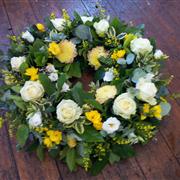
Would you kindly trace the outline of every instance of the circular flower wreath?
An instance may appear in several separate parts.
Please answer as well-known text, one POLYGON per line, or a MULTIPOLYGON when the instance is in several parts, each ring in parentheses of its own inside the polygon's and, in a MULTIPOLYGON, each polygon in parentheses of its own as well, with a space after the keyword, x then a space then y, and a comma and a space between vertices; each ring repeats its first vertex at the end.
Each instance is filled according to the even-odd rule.
POLYGON ((166 87, 170 79, 164 79, 160 78, 160 68, 163 61, 168 58, 162 51, 155 48, 155 41, 151 38, 149 39, 143 38, 143 24, 137 27, 128 25, 116 18, 110 21, 103 13, 96 17, 82 16, 75 12, 73 21, 64 9, 63 12, 63 18, 58 18, 53 14, 45 20, 46 26, 39 23, 30 27, 20 36, 9 36, 11 41, 6 68, 2 70, 5 85, 1 87, 2 96, 1 101, 4 107, 6 106, 9 111, 6 114, 9 123, 10 131, 15 130, 19 149, 24 149, 27 151, 35 150, 39 158, 43 160, 43 155, 46 148, 52 157, 58 157, 66 162, 71 171, 75 170, 78 164, 88 170, 93 174, 97 174, 108 162, 113 163, 134 155, 133 144, 139 143, 143 144, 148 142, 154 135, 163 116, 167 115, 170 110, 170 106, 166 99, 168 92, 166 87), (91 77, 92 81, 89 84, 89 91, 84 91, 81 81, 84 77, 91 77))

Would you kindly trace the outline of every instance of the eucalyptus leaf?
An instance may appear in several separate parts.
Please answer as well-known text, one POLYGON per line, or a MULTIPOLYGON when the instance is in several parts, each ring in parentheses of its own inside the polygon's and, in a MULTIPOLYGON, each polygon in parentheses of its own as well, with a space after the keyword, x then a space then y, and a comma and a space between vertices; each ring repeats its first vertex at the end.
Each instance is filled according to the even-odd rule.
POLYGON ((129 53, 126 58, 127 65, 128 64, 132 64, 135 59, 135 55, 133 53, 129 53))
POLYGON ((23 124, 19 126, 17 130, 16 137, 18 142, 20 146, 24 146, 29 135, 29 127, 28 129, 27 125, 23 124))
POLYGON ((75 36, 82 40, 87 40, 92 41, 92 37, 90 28, 88 26, 84 25, 78 25, 80 26, 76 27, 74 33, 75 31, 75 36))
POLYGON ((140 78, 145 76, 146 74, 146 72, 140 68, 138 68, 134 70, 133 73, 132 81, 135 83, 137 83, 137 82, 139 79, 140 78))
POLYGON ((160 104, 162 112, 161 113, 162 116, 164 116, 168 115, 171 109, 171 105, 169 103, 165 102, 161 102, 160 104))

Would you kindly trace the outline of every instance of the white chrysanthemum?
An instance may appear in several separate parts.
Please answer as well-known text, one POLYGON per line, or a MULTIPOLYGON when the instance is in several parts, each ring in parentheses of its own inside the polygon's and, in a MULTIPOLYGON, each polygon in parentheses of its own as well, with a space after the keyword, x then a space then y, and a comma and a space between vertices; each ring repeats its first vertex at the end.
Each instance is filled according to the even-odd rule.
POLYGON ((58 105, 56 109, 57 119, 61 122, 65 124, 69 124, 75 121, 75 120, 79 119, 79 118, 82 113, 82 109, 72 100, 68 99, 69 100, 62 100, 58 105))
POLYGON ((32 101, 36 100, 40 98, 44 95, 44 89, 42 85, 39 81, 26 81, 24 85, 21 89, 20 92, 21 96, 24 101, 32 101))
POLYGON ((102 104, 108 100, 111 99, 113 99, 117 93, 117 90, 115 86, 113 85, 105 85, 105 86, 98 88, 96 91, 95 98, 96 96, 96 101, 100 103, 101 104, 102 104))
POLYGON ((58 79, 58 73, 57 72, 53 72, 49 74, 48 78, 53 82, 57 81, 58 79))
POLYGON ((120 122, 116 117, 112 117, 108 118, 104 123, 103 121, 102 129, 108 133, 108 134, 112 134, 113 133, 119 129, 121 123, 120 122))
POLYGON ((91 17, 85 16, 81 16, 81 20, 82 20, 84 24, 88 21, 92 22, 94 17, 90 16, 91 17))
POLYGON ((65 23, 66 22, 65 19, 61 18, 54 18, 56 19, 52 19, 50 20, 55 28, 59 31, 62 31, 64 29, 65 23))
POLYGON ((32 115, 28 117, 27 116, 28 122, 30 127, 36 127, 41 125, 42 123, 42 115, 40 111, 38 111, 32 115))
POLYGON ((149 40, 145 38, 137 38, 133 40, 132 40, 130 44, 130 47, 133 52, 138 55, 138 54, 142 54, 149 53, 153 50, 153 46, 151 45, 149 40))
POLYGON ((32 34, 28 31, 27 31, 23 33, 22 34, 22 38, 28 41, 29 43, 33 43, 34 42, 34 38, 32 34))
POLYGON ((21 56, 19 57, 15 57, 11 58, 10 62, 11 64, 12 70, 17 71, 19 71, 19 69, 22 63, 26 61, 26 57, 25 56, 21 56))
POLYGON ((154 54, 155 59, 159 59, 164 55, 162 51, 158 49, 157 49, 154 54))
POLYGON ((155 105, 157 103, 155 98, 157 91, 157 89, 154 83, 151 82, 151 79, 145 78, 143 77, 139 79, 136 85, 136 89, 140 90, 139 91, 138 96, 137 94, 137 98, 146 102, 152 105, 155 105))
POLYGON ((105 19, 100 20, 99 22, 95 22, 94 25, 94 29, 95 27, 96 33, 100 36, 104 36, 104 34, 108 31, 109 27, 109 22, 105 19))
POLYGON ((121 94, 117 97, 116 98, 114 101, 113 106, 113 110, 114 114, 118 115, 124 118, 125 119, 130 119, 131 115, 134 115, 136 112, 136 104, 132 97, 128 93, 125 93, 121 94))

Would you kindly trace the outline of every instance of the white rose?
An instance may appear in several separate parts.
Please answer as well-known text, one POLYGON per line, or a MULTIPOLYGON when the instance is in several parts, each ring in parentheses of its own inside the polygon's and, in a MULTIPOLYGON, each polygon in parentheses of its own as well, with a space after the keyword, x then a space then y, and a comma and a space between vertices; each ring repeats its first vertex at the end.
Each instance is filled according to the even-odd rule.
POLYGON ((65 21, 66 23, 65 19, 61 18, 54 18, 56 19, 52 19, 50 20, 55 28, 59 31, 62 31, 64 29, 65 21))
POLYGON ((44 89, 40 82, 38 81, 26 81, 24 85, 21 89, 20 92, 21 96, 24 101, 31 101, 36 100, 40 98, 44 95, 44 89))
POLYGON ((58 73, 54 72, 50 73, 51 74, 47 77, 53 82, 58 80, 58 73))
POLYGON ((114 76, 113 69, 109 69, 106 73, 105 71, 105 74, 103 78, 104 81, 109 82, 113 80, 114 78, 114 76))
POLYGON ((27 118, 28 119, 30 120, 28 122, 30 127, 36 127, 41 125, 42 123, 42 116, 40 111, 37 111, 37 112, 33 114, 34 115, 27 118))
POLYGON ((121 123, 120 122, 116 117, 112 117, 108 118, 104 123, 103 121, 102 129, 108 133, 108 134, 112 134, 113 133, 119 129, 121 123))
POLYGON ((162 51, 158 49, 158 50, 155 51, 154 55, 155 59, 159 59, 163 56, 163 52, 162 51))
POLYGON ((113 110, 114 114, 118 115, 124 118, 125 119, 130 119, 131 115, 134 115, 136 112, 136 104, 132 97, 131 97, 129 93, 124 93, 122 94, 121 94, 117 97, 116 98, 114 101, 113 106, 113 110))
POLYGON ((65 124, 69 124, 75 121, 75 120, 79 119, 79 118, 82 113, 82 109, 72 100, 68 99, 69 100, 62 100, 58 105, 56 109, 57 119, 61 122, 65 124))
POLYGON ((34 38, 32 34, 28 31, 27 31, 22 34, 22 38, 28 41, 29 43, 33 43, 34 42, 34 38))
POLYGON ((11 64, 12 70, 17 71, 19 71, 19 69, 22 63, 26 61, 26 57, 25 56, 21 56, 19 57, 15 57, 11 58, 10 62, 11 64))
POLYGON ((70 89, 68 84, 66 83, 64 83, 62 87, 61 93, 62 92, 68 92, 70 89))
POLYGON ((157 89, 154 83, 151 82, 151 79, 145 78, 143 77, 139 79, 136 85, 136 89, 140 90, 139 91, 138 95, 137 93, 137 98, 146 102, 152 105, 155 105, 157 103, 155 97, 154 99, 155 95, 156 97, 157 89))
POLYGON ((93 21, 93 17, 83 16, 81 16, 81 20, 82 20, 84 24, 88 21, 92 22, 93 21))
POLYGON ((111 99, 113 99, 117 93, 117 90, 115 86, 113 85, 106 85, 102 87, 101 86, 98 90, 97 88, 95 96, 96 97, 96 101, 100 103, 101 104, 102 104, 108 100, 111 99))
POLYGON ((109 22, 105 19, 100 20, 99 22, 95 22, 94 25, 93 25, 96 31, 96 32, 99 36, 103 36, 108 30, 109 26, 109 22))
POLYGON ((49 73, 57 72, 57 71, 54 66, 53 64, 48 63, 48 65, 46 67, 46 71, 49 73))
POLYGON ((130 47, 133 52, 138 55, 138 54, 142 54, 149 53, 152 51, 153 47, 150 43, 151 42, 147 39, 143 38, 138 38, 133 40, 132 40, 130 44, 130 47))

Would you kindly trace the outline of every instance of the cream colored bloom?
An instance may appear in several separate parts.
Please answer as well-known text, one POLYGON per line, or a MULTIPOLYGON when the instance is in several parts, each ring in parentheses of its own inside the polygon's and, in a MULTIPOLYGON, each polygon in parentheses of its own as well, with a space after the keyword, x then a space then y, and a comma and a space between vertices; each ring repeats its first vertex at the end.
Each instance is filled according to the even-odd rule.
POLYGON ((40 98, 44 95, 44 89, 40 82, 38 81, 26 81, 24 85, 21 89, 20 92, 21 96, 24 101, 32 101, 36 100, 40 98))
POLYGON ((121 123, 120 122, 116 117, 111 117, 109 118, 104 122, 103 123, 102 129, 108 133, 108 134, 112 134, 113 133, 119 129, 121 123))
POLYGON ((55 28, 59 31, 62 31, 64 29, 65 21, 66 23, 65 19, 61 18, 54 18, 56 19, 52 19, 50 20, 55 28))
POLYGON ((100 46, 98 46, 92 49, 92 50, 88 52, 88 58, 89 64, 94 67, 95 67, 96 71, 101 65, 98 59, 102 56, 105 57, 109 56, 107 55, 109 54, 105 51, 104 47, 100 46))
POLYGON ((88 21, 92 22, 94 17, 90 16, 91 17, 85 16, 81 16, 81 20, 82 20, 84 24, 88 21))
POLYGON ((147 78, 143 78, 143 77, 139 79, 136 85, 136 89, 140 90, 139 91, 138 96, 137 94, 137 98, 146 102, 152 105, 155 105, 157 103, 155 98, 157 91, 157 89, 154 83, 151 82, 151 78, 149 79, 147 75, 147 78))
POLYGON ((107 100, 112 99, 114 98, 117 93, 117 90, 115 86, 113 85, 106 85, 102 87, 101 86, 98 90, 97 88, 95 96, 96 97, 96 101, 100 103, 101 104, 105 103, 107 100))
POLYGON ((30 127, 36 127, 41 125, 42 123, 42 115, 40 111, 38 111, 32 115, 28 117, 27 116, 28 122, 30 127))
POLYGON ((155 59, 159 59, 164 55, 162 51, 158 49, 157 49, 154 54, 155 59))
POLYGON ((131 115, 134 115, 136 112, 136 104, 132 97, 127 93, 122 93, 124 94, 121 94, 117 97, 116 98, 114 101, 113 106, 113 110, 114 114, 118 115, 124 118, 125 119, 130 119, 131 115))
POLYGON ((33 43, 34 42, 34 38, 32 34, 28 31, 27 31, 22 34, 22 38, 28 41, 29 43, 33 43))
POLYGON ((78 119, 79 119, 80 115, 82 114, 82 110, 74 101, 69 99, 68 100, 64 100, 64 98, 58 105, 56 109, 57 119, 61 122, 65 124, 69 124, 73 122, 78 119))
POLYGON ((19 69, 22 63, 26 61, 26 57, 25 56, 21 56, 19 57, 15 57, 11 58, 10 62, 11 64, 12 70, 17 71, 19 71, 19 69))
POLYGON ((75 44, 74 45, 71 41, 65 40, 61 41, 58 45, 59 45, 60 52, 56 55, 56 57, 60 62, 65 63, 71 63, 73 62, 75 57, 77 56, 77 52, 75 44))
POLYGON ((104 36, 104 34, 108 31, 109 27, 109 22, 105 19, 100 20, 99 22, 95 22, 94 25, 94 29, 95 27, 96 33, 100 36, 104 36))
POLYGON ((132 40, 130 45, 131 49, 134 53, 138 55, 138 54, 142 54, 149 53, 153 50, 153 46, 151 45, 149 40, 144 38, 137 38, 133 40, 132 40))

